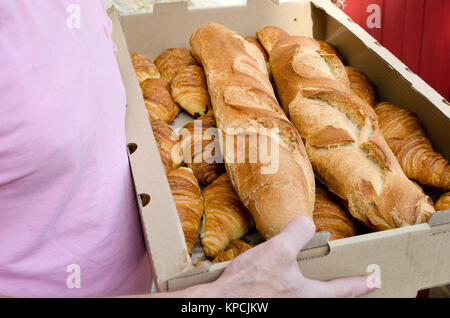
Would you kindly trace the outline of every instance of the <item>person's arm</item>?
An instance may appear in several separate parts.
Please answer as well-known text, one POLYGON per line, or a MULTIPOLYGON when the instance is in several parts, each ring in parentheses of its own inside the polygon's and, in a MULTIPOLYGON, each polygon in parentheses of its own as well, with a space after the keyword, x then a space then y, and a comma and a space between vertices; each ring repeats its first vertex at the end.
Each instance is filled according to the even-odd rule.
POLYGON ((369 288, 366 282, 367 276, 343 278, 325 282, 308 279, 303 276, 298 266, 297 257, 300 250, 308 243, 315 233, 315 226, 311 218, 301 216, 292 221, 281 234, 245 252, 230 263, 218 280, 212 283, 199 285, 178 292, 158 293, 149 295, 129 296, 127 297, 178 297, 182 298, 189 297, 220 297, 225 298, 232 297, 236 298, 245 297, 294 297, 298 298, 311 297, 357 297, 371 292, 374 288, 369 288))

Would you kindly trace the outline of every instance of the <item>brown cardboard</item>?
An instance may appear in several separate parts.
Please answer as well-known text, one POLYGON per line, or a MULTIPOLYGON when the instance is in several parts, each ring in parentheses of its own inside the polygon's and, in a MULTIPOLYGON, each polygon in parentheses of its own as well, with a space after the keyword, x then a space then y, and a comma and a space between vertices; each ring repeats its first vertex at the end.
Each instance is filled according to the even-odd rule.
MULTIPOLYGON (((418 113, 428 134, 437 149, 450 158, 450 109, 442 97, 377 42, 367 33, 327 0, 300 0, 281 4, 268 0, 248 0, 247 6, 190 10, 185 3, 156 4, 152 13, 117 16, 113 9, 109 12, 114 24, 114 39, 118 47, 118 61, 127 92, 127 139, 129 143, 137 145, 137 150, 129 154, 146 242, 152 253, 160 290, 175 290, 217 279, 228 263, 213 264, 205 263, 193 269, 187 252, 179 221, 149 123, 142 97, 127 51, 139 51, 154 58, 162 51, 170 47, 189 47, 189 36, 205 21, 215 21, 221 23, 245 36, 254 35, 257 29, 265 25, 278 25, 294 35, 306 35, 327 41, 336 46, 349 64, 366 72, 378 88, 378 99, 388 101, 418 113)), ((366 274, 368 265, 377 263, 381 268, 382 288, 372 293, 370 297, 414 297, 419 289, 450 283, 450 211, 435 214, 428 223, 327 242, 328 233, 317 233, 314 239, 299 255, 299 265, 305 276, 316 279, 326 280, 338 277, 366 274)), ((176 126, 187 117, 180 116, 177 120, 176 126)))

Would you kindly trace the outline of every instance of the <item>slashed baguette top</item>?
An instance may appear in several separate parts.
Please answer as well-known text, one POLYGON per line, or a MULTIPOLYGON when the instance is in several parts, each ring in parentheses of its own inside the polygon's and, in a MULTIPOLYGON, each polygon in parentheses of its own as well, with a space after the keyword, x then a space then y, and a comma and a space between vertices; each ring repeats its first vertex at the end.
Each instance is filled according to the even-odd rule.
POLYGON ((405 176, 393 153, 389 148, 378 127, 377 117, 373 109, 357 97, 349 93, 334 91, 312 91, 299 94, 289 107, 292 121, 304 139, 307 152, 316 172, 316 176, 333 192, 348 201, 349 209, 353 216, 369 227, 378 230, 388 229, 425 222, 434 211, 430 198, 405 176))
MULTIPOLYGON (((243 134, 238 132, 241 128, 248 132, 253 128, 255 137, 265 133, 261 129, 279 128, 278 138, 267 137, 268 144, 276 143, 279 156, 271 156, 268 163, 259 159, 254 163, 249 162, 247 153, 245 163, 236 163, 236 141, 233 149, 225 148, 223 152, 228 173, 233 184, 242 201, 254 217, 256 225, 261 234, 268 238, 280 232, 289 221, 301 214, 312 215, 315 194, 314 175, 300 136, 295 128, 289 121, 277 101, 269 79, 264 56, 256 46, 249 43, 243 38, 220 24, 210 22, 201 26, 191 37, 192 54, 202 65, 206 75, 213 108, 218 128, 225 138, 232 133, 233 137, 243 134), (262 173, 262 168, 270 166, 274 160, 278 160, 278 169, 270 173, 262 173), (234 127, 235 131, 230 133, 229 129, 234 127)), ((246 137, 246 148, 257 153, 261 152, 261 147, 250 143, 246 137)))
POLYGON ((289 105, 299 93, 321 89, 336 90, 336 91, 349 92, 349 82, 346 70, 340 59, 335 54, 331 54, 323 50, 318 42, 311 38, 300 36, 290 36, 280 39, 270 52, 270 62, 271 68, 275 81, 277 87, 281 87, 278 92, 284 110, 288 112, 289 105))

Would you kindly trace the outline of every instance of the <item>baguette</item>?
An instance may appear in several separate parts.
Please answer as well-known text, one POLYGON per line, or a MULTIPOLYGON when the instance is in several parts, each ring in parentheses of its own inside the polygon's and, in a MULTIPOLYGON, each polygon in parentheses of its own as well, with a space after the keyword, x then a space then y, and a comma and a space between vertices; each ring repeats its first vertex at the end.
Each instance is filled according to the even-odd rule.
POLYGON ((253 215, 257 229, 267 239, 279 233, 291 220, 300 215, 307 215, 311 217, 314 206, 315 188, 314 177, 311 165, 307 157, 300 135, 289 121, 277 101, 269 79, 264 58, 259 49, 234 32, 219 24, 210 22, 203 25, 193 34, 190 41, 193 55, 203 66, 206 76, 217 126, 223 138, 219 139, 222 149, 228 174, 236 191, 243 203, 253 215), (276 153, 271 153, 267 163, 259 157, 253 162, 247 159, 253 154, 261 154, 263 147, 251 142, 239 129, 245 129, 250 133, 250 128, 254 130, 252 137, 267 137, 267 142, 276 153), (228 137, 234 139, 245 136, 245 149, 249 149, 244 162, 238 162, 238 150, 235 142, 233 148, 223 146, 228 137), (272 137, 266 130, 271 128, 279 129, 279 138, 272 137), (275 165, 275 171, 268 171, 275 165))

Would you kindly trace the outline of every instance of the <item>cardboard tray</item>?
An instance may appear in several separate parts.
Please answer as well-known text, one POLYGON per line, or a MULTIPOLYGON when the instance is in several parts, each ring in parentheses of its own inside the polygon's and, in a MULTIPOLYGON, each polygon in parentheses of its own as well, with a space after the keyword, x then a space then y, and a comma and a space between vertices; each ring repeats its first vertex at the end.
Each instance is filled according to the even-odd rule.
MULTIPOLYGON (((118 16, 114 8, 108 10, 114 26, 113 39, 118 47, 117 58, 127 95, 126 129, 130 164, 133 176, 143 231, 147 248, 151 255, 159 289, 163 291, 173 291, 197 284, 213 281, 220 275, 228 263, 213 264, 205 263, 194 268, 188 254, 179 220, 153 135, 140 89, 131 62, 129 50, 145 53, 154 58, 165 49, 172 47, 189 47, 189 37, 203 22, 212 21, 220 23, 236 31, 243 36, 254 35, 257 29, 266 25, 275 25, 283 28, 293 35, 304 35, 327 41, 336 47, 344 57, 347 64, 365 72, 378 87, 378 101, 388 101, 417 113, 436 149, 450 158, 450 107, 447 101, 430 87, 352 20, 327 0, 301 0, 279 3, 274 0, 248 0, 247 6, 189 10, 186 3, 172 3, 156 4, 152 13, 118 16)), ((366 274, 372 270, 371 263, 380 267, 382 287, 374 292, 369 297, 415 297, 418 290, 450 283, 450 210, 434 214, 428 223, 353 237, 329 242, 327 232, 318 233, 299 255, 299 265, 305 276, 314 279, 327 280, 340 277, 366 274)))

